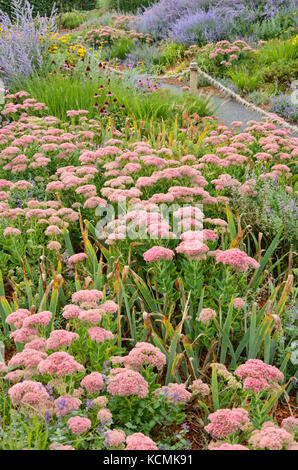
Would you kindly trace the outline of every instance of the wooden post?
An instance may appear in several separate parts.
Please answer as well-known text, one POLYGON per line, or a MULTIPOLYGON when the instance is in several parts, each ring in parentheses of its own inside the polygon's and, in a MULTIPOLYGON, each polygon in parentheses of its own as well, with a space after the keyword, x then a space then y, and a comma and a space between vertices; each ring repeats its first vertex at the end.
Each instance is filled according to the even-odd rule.
POLYGON ((198 68, 197 63, 193 62, 190 65, 190 93, 194 95, 198 94, 197 93, 197 89, 198 73, 198 68))

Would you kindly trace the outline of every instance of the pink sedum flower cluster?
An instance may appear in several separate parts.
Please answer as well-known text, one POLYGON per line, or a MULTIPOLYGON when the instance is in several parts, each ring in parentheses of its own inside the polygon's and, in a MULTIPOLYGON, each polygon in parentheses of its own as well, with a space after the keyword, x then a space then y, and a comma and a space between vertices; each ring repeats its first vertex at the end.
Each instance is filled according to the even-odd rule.
POLYGON ((240 378, 243 379, 243 385, 244 389, 250 390, 254 392, 254 393, 258 393, 264 390, 268 390, 271 386, 283 381, 284 377, 283 373, 278 369, 274 366, 269 365, 258 359, 249 359, 246 363, 241 365, 235 370, 235 374, 240 378))
POLYGON ((126 438, 126 445, 127 443, 125 450, 158 450, 158 448, 155 443, 152 439, 144 435, 144 434, 140 432, 131 435, 126 438))
POLYGON ((220 439, 227 438, 231 433, 243 431, 250 422, 247 410, 240 408, 236 408, 232 409, 221 409, 213 413, 209 414, 208 418, 211 423, 205 426, 205 430, 215 438, 220 439))
POLYGON ((109 376, 109 382, 107 388, 108 393, 112 395, 126 396, 135 395, 141 398, 147 397, 148 391, 148 384, 141 374, 139 372, 128 369, 119 369, 117 372, 109 376))

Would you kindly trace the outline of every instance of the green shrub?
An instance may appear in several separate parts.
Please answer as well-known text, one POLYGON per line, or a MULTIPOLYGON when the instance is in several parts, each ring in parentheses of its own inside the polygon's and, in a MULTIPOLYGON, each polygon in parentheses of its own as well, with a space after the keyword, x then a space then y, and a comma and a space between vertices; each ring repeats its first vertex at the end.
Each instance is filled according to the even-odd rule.
POLYGON ((295 19, 291 12, 287 13, 283 12, 279 12, 271 18, 269 20, 255 23, 253 26, 252 36, 258 39, 267 40, 273 38, 277 35, 281 35, 284 31, 289 29, 295 26, 295 19))
POLYGON ((145 8, 151 5, 157 1, 158 0, 103 0, 102 2, 104 6, 113 9, 124 12, 135 12, 140 8, 145 8))
MULTIPOLYGON (((38 13, 42 16, 49 15, 55 5, 59 12, 68 11, 73 9, 86 10, 96 9, 97 0, 29 0, 29 2, 34 8, 34 13, 36 14, 38 13)), ((10 14, 11 8, 12 0, 0 0, 0 10, 1 10, 10 14)))
POLYGON ((265 91, 261 90, 262 91, 256 90, 248 94, 248 100, 254 103, 258 106, 259 105, 265 104, 269 102, 270 95, 265 91))
POLYGON ((259 71, 249 71, 246 67, 242 66, 230 71, 227 73, 239 90, 240 90, 244 93, 252 92, 259 87, 262 81, 261 72, 259 71))
POLYGON ((270 41, 265 44, 259 49, 259 53, 257 55, 257 59, 258 63, 262 66, 263 64, 270 65, 276 62, 278 62, 294 60, 297 56, 298 47, 295 41, 289 41, 273 40, 275 41, 270 41))
POLYGON ((282 91, 286 91, 290 86, 292 82, 298 78, 297 66, 297 62, 294 60, 286 62, 282 60, 275 63, 271 65, 266 67, 263 72, 263 81, 266 83, 274 83, 276 87, 278 87, 282 91))
POLYGON ((61 27, 65 29, 74 29, 78 27, 82 24, 84 19, 83 15, 75 11, 71 12, 68 12, 61 15, 60 22, 61 27))

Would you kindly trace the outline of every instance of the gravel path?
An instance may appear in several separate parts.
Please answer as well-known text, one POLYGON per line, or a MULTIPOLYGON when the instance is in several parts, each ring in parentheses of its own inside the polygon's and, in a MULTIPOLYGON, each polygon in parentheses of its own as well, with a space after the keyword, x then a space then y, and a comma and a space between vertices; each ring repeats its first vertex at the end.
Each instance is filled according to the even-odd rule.
MULTIPOLYGON (((239 129, 243 130, 247 126, 247 122, 251 120, 258 121, 262 121, 261 115, 257 113, 246 108, 239 103, 231 99, 227 98, 223 98, 217 95, 212 95, 212 101, 214 104, 215 110, 215 114, 219 120, 224 122, 226 125, 230 126, 233 121, 243 121, 243 126, 239 129)), ((162 83, 162 87, 171 89, 178 94, 182 93, 181 87, 174 85, 166 83, 162 83)))
MULTIPOLYGON (((262 116, 258 113, 249 109, 248 109, 241 104, 228 97, 226 98, 216 95, 212 95, 212 100, 215 109, 214 114, 218 117, 219 121, 223 121, 229 127, 233 121, 240 121, 244 124, 239 128, 242 132, 247 126, 247 122, 252 120, 255 121, 262 121, 262 116)), ((173 92, 181 94, 182 92, 182 88, 176 85, 171 84, 167 83, 161 83, 162 87, 171 89, 173 92)), ((298 136, 292 132, 292 136, 298 136)))

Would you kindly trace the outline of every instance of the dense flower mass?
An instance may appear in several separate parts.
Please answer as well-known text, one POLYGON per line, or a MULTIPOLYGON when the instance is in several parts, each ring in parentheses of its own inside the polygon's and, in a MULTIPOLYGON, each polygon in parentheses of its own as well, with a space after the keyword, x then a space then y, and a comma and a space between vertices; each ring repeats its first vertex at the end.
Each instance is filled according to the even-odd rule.
MULTIPOLYGON (((15 0, 0 3, 9 15, 0 13, 0 79, 5 83, 0 102, 0 384, 1 388, 0 449, 49 450, 169 451, 196 448, 212 450, 297 450, 297 419, 293 402, 297 359, 294 246, 297 237, 296 170, 298 151, 297 126, 269 113, 272 82, 281 102, 289 103, 297 94, 295 76, 297 57, 296 13, 294 0, 285 6, 282 0, 248 1, 220 0, 125 0, 117 2, 122 10, 136 7, 138 16, 111 11, 112 0, 104 11, 77 11, 78 6, 95 7, 95 0, 73 1, 73 12, 49 14, 52 3, 15 0), (221 95, 224 86, 234 91, 235 103, 222 102, 223 111, 243 105, 239 96, 263 106, 252 120, 219 122, 209 93, 215 85, 221 95), (191 63, 199 64, 199 85, 213 84, 195 93, 195 67, 191 63), (178 73, 178 81, 164 80, 178 73)), ((294 116, 292 105, 284 110, 283 116, 294 116)))
POLYGON ((235 408, 233 409, 221 409, 209 415, 210 424, 206 425, 205 430, 213 436, 218 439, 227 438, 231 433, 244 430, 246 426, 250 423, 247 410, 240 408, 235 408))
POLYGON ((280 428, 270 421, 266 421, 262 426, 261 430, 254 430, 250 438, 249 442, 255 449, 272 450, 280 450, 289 448, 290 446, 294 444, 294 440, 293 435, 288 432, 284 429, 280 428))
POLYGON ((239 271, 247 271, 250 267, 256 269, 259 267, 259 263, 255 260, 242 251, 237 248, 231 248, 233 249, 226 250, 221 252, 216 255, 216 260, 221 263, 235 267, 239 271))
POLYGON ((136 395, 143 398, 148 394, 148 384, 141 374, 135 371, 127 369, 120 369, 119 371, 115 370, 116 373, 110 375, 109 379, 109 383, 107 387, 107 391, 112 395, 118 395, 123 396, 128 395, 136 395))
POLYGON ((258 393, 264 390, 268 390, 272 386, 277 383, 283 381, 284 377, 283 373, 278 369, 274 366, 269 365, 260 360, 256 359, 249 359, 246 363, 239 366, 235 371, 235 373, 239 378, 244 379, 243 382, 244 389, 252 390, 253 392, 258 393))
POLYGON ((81 386, 85 388, 88 392, 92 394, 95 393, 99 393, 103 387, 104 385, 103 375, 97 372, 93 372, 90 374, 85 376, 81 382, 81 386))
POLYGON ((151 262, 163 259, 170 260, 173 258, 174 254, 172 250, 163 247, 157 246, 155 246, 145 252, 143 256, 144 256, 144 260, 148 262, 151 262))
POLYGON ((160 370, 161 370, 166 363, 166 356, 157 348, 151 344, 142 342, 136 344, 135 347, 131 350, 127 356, 119 357, 115 357, 111 359, 114 364, 119 363, 125 364, 126 367, 137 370, 137 371, 141 369, 143 365, 151 366, 155 367, 160 370))
POLYGON ((158 448, 154 442, 153 440, 146 436, 142 433, 136 433, 131 435, 126 438, 126 442, 127 444, 125 449, 128 450, 158 450, 158 448))
POLYGON ((91 421, 87 418, 76 416, 77 417, 73 417, 68 420, 67 424, 69 428, 73 434, 79 435, 87 431, 91 426, 91 421))
POLYGON ((45 374, 56 375, 60 377, 72 374, 77 371, 84 371, 84 367, 75 360, 73 356, 65 352, 56 352, 46 357, 48 358, 39 362, 38 369, 41 374, 45 374))

